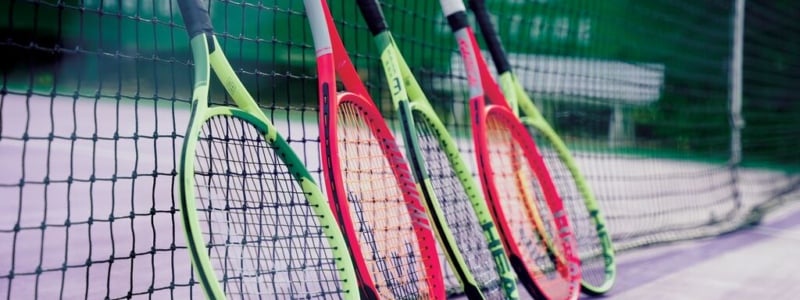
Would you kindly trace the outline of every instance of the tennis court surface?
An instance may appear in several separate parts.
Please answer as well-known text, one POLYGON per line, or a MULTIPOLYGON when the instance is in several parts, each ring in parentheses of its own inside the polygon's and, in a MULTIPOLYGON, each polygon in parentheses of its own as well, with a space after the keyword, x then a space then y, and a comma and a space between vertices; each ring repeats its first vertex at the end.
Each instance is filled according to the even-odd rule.
POLYGON ((612 292, 608 295, 610 299, 793 299, 800 291, 796 282, 800 282, 800 259, 797 255, 797 249, 800 249, 800 205, 795 204, 784 212, 778 213, 765 219, 761 225, 729 234, 716 237, 634 250, 620 255, 619 268, 619 282, 612 292))

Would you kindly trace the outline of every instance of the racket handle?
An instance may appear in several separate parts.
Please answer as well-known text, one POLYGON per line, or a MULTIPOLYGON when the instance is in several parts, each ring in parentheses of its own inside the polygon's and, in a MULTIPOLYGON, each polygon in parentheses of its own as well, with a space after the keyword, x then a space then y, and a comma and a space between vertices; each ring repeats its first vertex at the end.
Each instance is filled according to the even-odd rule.
POLYGON ((498 74, 503 74, 511 70, 511 67, 504 50, 503 50, 501 42, 489 15, 488 11, 485 6, 485 0, 469 0, 470 9, 475 13, 477 21, 485 41, 486 42, 495 65, 498 74))
MULTIPOLYGON (((317 58, 332 52, 332 44, 328 18, 327 11, 327 4, 326 0, 304 0, 304 4, 311 29, 312 36, 317 58)), ((330 72, 333 72, 332 67, 330 72)), ((335 27, 333 29, 335 32, 335 27)))
POLYGON ((456 1, 442 0, 441 3, 443 11, 450 27, 452 32, 455 33, 464 28, 469 27, 469 22, 463 4, 460 0, 456 1), (455 5, 452 3, 459 3, 460 5, 455 5))
POLYGON ((378 0, 357 0, 357 3, 362 14, 371 32, 374 36, 379 34, 387 30, 388 26, 386 23, 380 4, 378 0))
POLYGON ((465 12, 465 7, 462 1, 463 0, 440 0, 440 4, 445 17, 448 17, 458 12, 465 12))
POLYGON ((210 37, 213 33, 213 29, 210 18, 208 8, 203 0, 177 0, 188 34, 189 33, 190 39, 200 34, 205 33, 210 37))

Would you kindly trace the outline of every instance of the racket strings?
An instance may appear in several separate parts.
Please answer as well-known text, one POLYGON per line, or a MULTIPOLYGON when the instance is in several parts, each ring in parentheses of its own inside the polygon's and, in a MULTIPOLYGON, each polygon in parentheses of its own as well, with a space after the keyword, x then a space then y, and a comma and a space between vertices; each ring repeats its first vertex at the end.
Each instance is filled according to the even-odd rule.
MULTIPOLYGON (((441 146, 438 132, 425 115, 415 110, 413 117, 417 131, 417 140, 424 159, 435 194, 448 225, 467 266, 487 299, 502 299, 504 296, 500 277, 496 270, 493 257, 479 221, 472 206, 469 196, 450 163, 446 152, 441 146)), ((460 284, 447 262, 442 251, 440 252, 446 276, 446 283, 448 291, 461 291, 460 284)))
POLYGON ((209 255, 226 294, 242 298, 261 297, 287 297, 299 295, 311 298, 341 297, 338 269, 326 236, 306 198, 304 193, 289 171, 256 128, 241 119, 228 116, 214 116, 206 122, 200 132, 195 157, 195 187, 199 218, 204 230, 209 255))
POLYGON ((338 142, 340 161, 342 165, 345 186, 351 213, 355 218, 361 249, 379 294, 392 298, 409 298, 426 297, 428 293, 424 266, 418 241, 407 209, 403 191, 400 187, 390 164, 390 160, 398 157, 388 157, 382 150, 384 146, 376 136, 369 123, 369 116, 358 106, 349 102, 342 102, 339 108, 337 130, 339 138, 338 142))
POLYGON ((605 270, 606 266, 603 248, 597 232, 597 228, 585 204, 585 199, 567 166, 557 152, 551 140, 531 126, 527 126, 529 132, 534 138, 548 168, 567 211, 577 243, 579 256, 581 261, 581 270, 582 280, 598 287, 606 282, 605 270))
MULTIPOLYGON (((515 242, 522 252, 526 266, 536 266, 539 270, 534 270, 537 282, 549 285, 563 285, 569 283, 561 278, 560 269, 564 265, 557 262, 559 253, 563 253, 560 239, 555 226, 553 217, 549 209, 542 189, 524 153, 525 149, 520 144, 513 135, 514 127, 504 118, 490 114, 487 120, 487 148, 489 152, 493 175, 506 221, 510 226, 515 242)), ((551 288, 546 290, 559 290, 551 288)))
MULTIPOLYGON (((249 161, 245 158, 249 156, 250 157, 255 157, 261 158, 252 153, 245 153, 244 157, 241 157, 244 159, 238 160, 235 161, 240 161, 246 164, 249 161)), ((253 253, 252 248, 247 249, 251 250, 248 254, 252 257, 260 257, 262 256, 258 254, 260 253, 253 253)), ((227 133, 229 137, 230 136, 238 136, 240 135, 236 134, 227 133)), ((258 228, 253 228, 251 229, 255 229, 250 232, 257 232, 254 230, 258 230, 258 228)), ((256 213, 258 214, 257 217, 263 216, 263 215, 257 212, 256 213)), ((263 186, 264 181, 260 181, 259 183, 263 186)), ((256 276, 257 276, 262 273, 258 272, 257 271, 256 276)), ((263 233, 259 233, 259 237, 263 235, 263 233)), ((284 234, 285 237, 289 237, 289 235, 284 234)), ((253 210, 250 210, 250 211, 252 215, 253 210)), ((260 143, 264 141, 256 141, 260 143)), ((243 150, 247 150, 248 148, 244 148, 243 150)), ((289 281, 292 281, 291 277, 290 279, 289 277, 289 281)), ((248 215, 249 218, 249 214, 242 214, 244 215, 248 215)), ((290 226, 283 226, 286 227, 290 228, 290 226)), ((245 266, 240 266, 241 269, 245 266)), ((254 148, 250 148, 248 149, 252 150, 254 148)), ((245 207, 245 211, 247 209, 246 205, 245 207)), ((256 240, 256 242, 261 242, 258 240, 256 240)), ((248 164, 252 166, 252 163, 248 164)), ((244 172, 243 172, 243 174, 248 174, 244 172)), ((259 247, 257 250, 261 250, 259 247)), ((236 153, 234 152, 228 152, 231 153, 236 153)), ((230 128, 232 127, 228 127, 226 128, 230 128)), ((220 154, 222 153, 218 153, 216 154, 220 154)), ((284 184, 285 186, 285 182, 284 180, 284 184)), ((242 199, 244 198, 240 198, 238 199, 242 199)), ((286 189, 281 189, 284 190, 286 189)), ((260 286, 255 286, 258 287, 260 286)))
MULTIPOLYGON (((244 282, 248 279, 263 275, 260 270, 260 265, 245 256, 260 257, 259 253, 253 253, 253 249, 247 247, 247 231, 253 229, 245 223, 244 233, 240 234, 236 232, 235 223, 241 223, 241 216, 249 213, 245 202, 238 201, 234 199, 241 199, 247 201, 246 197, 253 191, 245 189, 239 190, 224 187, 223 183, 230 183, 229 181, 223 182, 219 180, 217 189, 223 188, 223 199, 233 199, 222 208, 214 207, 214 203, 209 203, 209 208, 215 210, 231 211, 230 202, 234 205, 233 211, 237 205, 241 207, 240 215, 226 215, 226 219, 222 222, 214 221, 210 211, 207 219, 211 226, 208 232, 212 234, 223 231, 226 237, 225 244, 233 244, 238 248, 219 247, 214 249, 214 258, 240 257, 239 262, 224 260, 222 280, 227 283, 232 282, 225 289, 237 294, 248 293, 244 282), (243 273, 236 270, 244 270, 256 267, 256 272, 243 273), (246 254, 233 255, 238 250, 248 250, 246 254), (235 287, 239 291, 232 291, 235 287)), ((241 163, 246 167, 247 165, 242 157, 238 157, 236 152, 229 149, 209 148, 213 153, 214 157, 227 157, 226 164, 224 168, 230 176, 231 162, 235 165, 241 163)), ((228 125, 222 129, 216 125, 215 132, 227 131, 217 135, 225 138, 226 142, 231 143, 230 137, 241 136, 241 134, 234 134, 228 131, 232 128, 228 125)), ((245 171, 233 174, 240 176, 247 176, 245 171)), ((260 204, 264 199, 258 199, 260 204)), ((261 288, 256 285, 257 290, 261 288)))

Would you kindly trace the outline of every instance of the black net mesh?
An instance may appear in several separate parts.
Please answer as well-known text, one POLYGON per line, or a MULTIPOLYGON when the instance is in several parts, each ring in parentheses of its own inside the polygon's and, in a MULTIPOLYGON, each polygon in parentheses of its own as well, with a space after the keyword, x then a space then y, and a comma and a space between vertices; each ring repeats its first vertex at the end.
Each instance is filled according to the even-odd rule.
POLYGON ((307 198, 307 191, 303 190, 290 169, 290 163, 280 157, 286 149, 277 149, 266 142, 262 131, 240 118, 223 115, 218 115, 209 119, 200 130, 194 154, 194 187, 186 187, 195 190, 194 204, 204 244, 196 247, 209 256, 211 270, 204 270, 215 273, 223 291, 231 298, 283 298, 296 297, 325 299, 342 298, 337 258, 333 256, 333 246, 329 244, 329 237, 307 198))

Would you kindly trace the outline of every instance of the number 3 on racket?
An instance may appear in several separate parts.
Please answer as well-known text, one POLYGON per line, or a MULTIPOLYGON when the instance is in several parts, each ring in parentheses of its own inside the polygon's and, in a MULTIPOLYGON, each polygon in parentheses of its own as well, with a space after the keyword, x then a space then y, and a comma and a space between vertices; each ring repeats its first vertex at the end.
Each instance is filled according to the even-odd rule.
POLYGON ((180 157, 179 190, 181 216, 192 264, 207 298, 216 299, 252 297, 261 298, 338 298, 351 299, 359 297, 355 271, 344 238, 324 198, 302 163, 263 113, 237 77, 214 36, 207 5, 200 0, 177 0, 189 35, 194 63, 194 84, 190 119, 180 157), (239 108, 227 106, 208 107, 209 86, 211 69, 215 72, 230 96, 239 108))

